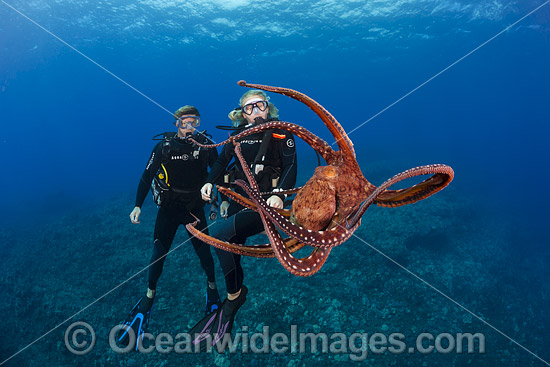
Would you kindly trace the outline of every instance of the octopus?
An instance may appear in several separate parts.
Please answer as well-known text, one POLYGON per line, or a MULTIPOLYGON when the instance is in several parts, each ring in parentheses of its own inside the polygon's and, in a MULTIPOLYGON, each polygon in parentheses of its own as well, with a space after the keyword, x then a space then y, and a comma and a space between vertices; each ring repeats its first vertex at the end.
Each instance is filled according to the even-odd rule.
POLYGON ((341 245, 351 237, 360 225, 362 216, 372 204, 384 207, 398 207, 422 200, 445 188, 453 179, 454 173, 451 167, 443 164, 433 164, 411 168, 390 178, 377 187, 365 178, 358 164, 352 142, 341 125, 323 106, 301 92, 286 88, 247 83, 241 80, 238 85, 285 95, 303 103, 315 112, 336 140, 338 150, 334 150, 329 144, 300 125, 282 121, 272 121, 254 126, 218 144, 207 145, 195 144, 205 147, 215 147, 234 143, 236 155, 243 167, 247 180, 237 180, 233 183, 242 188, 248 197, 243 196, 229 188, 218 186, 218 190, 236 202, 259 213, 270 243, 259 245, 243 245, 221 241, 196 229, 197 221, 186 225, 190 232, 204 242, 227 251, 246 256, 262 258, 276 257, 286 270, 297 276, 311 276, 322 268, 333 247, 341 245), (263 197, 269 193, 261 193, 247 162, 241 154, 239 140, 247 136, 271 129, 284 129, 305 141, 324 159, 326 165, 317 167, 313 175, 303 187, 278 192, 287 195, 296 194, 290 209, 276 209, 269 206, 263 197), (406 179, 430 174, 427 179, 410 187, 391 191, 390 186, 406 179), (299 259, 293 255, 306 246, 312 248, 311 254, 299 259), (280 231, 288 237, 282 238, 280 231))

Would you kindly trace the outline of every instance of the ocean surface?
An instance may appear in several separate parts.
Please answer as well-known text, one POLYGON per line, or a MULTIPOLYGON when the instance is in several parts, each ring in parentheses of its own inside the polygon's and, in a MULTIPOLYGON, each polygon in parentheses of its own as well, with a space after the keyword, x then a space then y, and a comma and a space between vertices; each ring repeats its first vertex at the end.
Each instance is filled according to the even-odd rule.
MULTIPOLYGON (((258 2, 249 0, 26 1, 2 0, 0 4, 0 155, 2 162, 0 229, 0 276, 2 328, 0 339, 0 365, 13 366, 249 366, 272 365, 293 367, 346 365, 403 366, 550 366, 550 237, 548 233, 550 130, 550 7, 549 1, 457 0, 339 0, 258 2), (310 278, 293 277, 274 259, 243 258, 248 299, 236 317, 234 333, 291 333, 292 324, 302 333, 324 333, 329 336, 330 350, 281 351, 208 353, 117 353, 109 346, 109 330, 122 321, 145 289, 157 206, 147 197, 140 226, 129 223, 137 186, 154 144, 151 136, 174 129, 172 112, 188 103, 200 109, 202 126, 219 142, 228 135, 214 126, 230 124, 226 114, 235 107, 245 89, 236 84, 240 81, 291 88, 307 94, 330 111, 350 135, 364 176, 376 186, 401 171, 420 165, 442 163, 453 167, 456 179, 440 193, 415 204, 398 208, 368 208, 354 237, 333 250, 322 270, 310 278), (371 339, 360 351, 361 339, 347 345, 334 345, 335 333, 388 336, 401 332, 408 348, 398 352, 380 348, 391 345, 371 339), (78 321, 87 323, 95 330, 95 344, 87 354, 74 354, 66 346, 70 325, 78 321), (470 353, 453 348, 457 333, 481 334, 470 353), (435 336, 420 345, 442 347, 432 352, 421 352, 415 343, 422 332, 435 336)), ((202 316, 204 279, 183 227, 179 230, 163 272, 149 330, 152 334, 185 332, 202 316)), ((283 120, 299 124, 331 143, 335 140, 317 116, 301 103, 281 95, 269 94, 283 120)), ((299 185, 306 182, 317 164, 312 148, 298 142, 299 185)), ((76 343, 91 345, 90 335, 75 335, 76 343)), ((223 275, 217 267, 218 285, 224 291, 223 275)))

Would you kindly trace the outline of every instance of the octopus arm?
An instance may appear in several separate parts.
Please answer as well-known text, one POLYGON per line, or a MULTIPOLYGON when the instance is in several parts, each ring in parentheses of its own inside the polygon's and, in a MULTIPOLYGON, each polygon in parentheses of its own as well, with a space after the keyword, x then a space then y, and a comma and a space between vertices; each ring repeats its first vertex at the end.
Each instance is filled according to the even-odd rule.
MULTIPOLYGON (((452 180, 454 176, 454 172, 451 167, 440 164, 419 166, 400 173, 387 180, 373 191, 361 204, 357 210, 350 218, 347 222, 346 227, 351 228, 355 227, 358 223, 361 217, 372 203, 384 206, 397 206, 412 203, 430 196, 446 187, 452 180), (396 183, 411 177, 418 176, 432 174, 433 176, 417 185, 418 187, 411 190, 410 192, 398 190, 392 192, 397 195, 393 202, 390 200, 378 204, 377 200, 389 187, 396 183), (396 205, 388 205, 393 203, 396 205)), ((385 195, 392 196, 391 191, 385 195)))
POLYGON ((199 147, 208 148, 213 148, 225 145, 233 141, 237 141, 247 136, 268 130, 275 129, 282 129, 290 132, 303 140, 322 156, 324 160, 328 163, 336 161, 339 155, 325 141, 301 126, 293 123, 281 121, 271 121, 254 126, 219 143, 213 144, 202 144, 192 138, 188 139, 199 147))
MULTIPOLYGON (((275 255, 271 244, 252 245, 248 246, 221 241, 221 240, 206 234, 197 229, 196 226, 199 222, 198 218, 195 222, 187 224, 186 227, 189 232, 203 242, 215 247, 240 255, 259 258, 273 258, 275 255)), ((289 253, 293 253, 304 247, 306 245, 292 238, 288 238, 282 241, 285 248, 289 253)))
POLYGON ((303 187, 299 187, 295 188, 286 190, 265 192, 261 192, 262 197, 263 196, 275 193, 278 195, 287 195, 287 196, 295 194, 299 192, 303 187))
POLYGON ((272 222, 268 219, 263 211, 259 211, 260 215, 264 224, 265 230, 268 237, 273 248, 274 253, 276 257, 286 270, 290 272, 291 274, 304 277, 313 275, 321 269, 330 253, 331 249, 314 248, 311 254, 303 259, 295 258, 288 250, 279 233, 276 229, 272 222))
POLYGON ((386 190, 381 193, 374 202, 374 204, 384 207, 398 207, 416 202, 426 198, 441 190, 451 182, 452 178, 452 173, 438 173, 420 183, 406 189, 394 190, 386 190))
MULTIPOLYGON (((256 204, 248 198, 247 198, 236 192, 228 188, 221 186, 217 186, 219 192, 227 196, 233 200, 237 203, 249 209, 257 211, 256 204)), ((290 210, 286 209, 275 209, 282 215, 286 217, 290 217, 290 210)), ((282 192, 277 192, 278 195, 282 192)))

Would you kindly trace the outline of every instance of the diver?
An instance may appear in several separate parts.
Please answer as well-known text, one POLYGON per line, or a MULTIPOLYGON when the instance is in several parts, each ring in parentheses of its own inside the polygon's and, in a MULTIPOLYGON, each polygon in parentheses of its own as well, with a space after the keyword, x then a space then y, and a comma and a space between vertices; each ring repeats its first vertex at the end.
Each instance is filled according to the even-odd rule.
MULTIPOLYGON (((261 192, 270 192, 266 196, 267 204, 276 208, 283 208, 285 196, 276 192, 293 188, 296 182, 297 170, 297 161, 294 138, 289 131, 273 129, 245 137, 239 140, 243 156, 254 174, 261 192)), ((194 343, 199 345, 203 351, 210 341, 213 345, 226 334, 230 334, 236 313, 245 301, 248 290, 243 284, 244 273, 240 263, 242 256, 216 248, 216 252, 225 277, 227 297, 220 307, 204 318, 191 329, 190 333, 194 343)), ((223 241, 244 245, 247 238, 265 231, 260 215, 256 212, 246 208, 235 202, 223 201, 220 205, 220 216, 228 218, 212 226, 210 232, 212 236, 223 241)), ((235 135, 257 124, 278 120, 278 109, 270 102, 266 93, 260 90, 249 90, 242 96, 238 107, 228 114, 236 129, 231 135, 235 135)), ((246 179, 239 160, 235 156, 234 144, 226 144, 215 162, 201 191, 203 200, 208 201, 212 199, 213 183, 217 183, 220 177, 224 176, 224 183, 230 183, 237 179, 246 179)), ((237 186, 236 191, 246 196, 241 188, 237 186)))
MULTIPOLYGON (((194 106, 186 105, 177 110, 174 114, 177 132, 164 133, 163 139, 155 146, 138 185, 135 206, 130 215, 131 222, 135 224, 140 223, 141 208, 150 187, 155 201, 159 207, 155 223, 153 252, 151 257, 147 292, 132 309, 124 325, 123 332, 119 340, 126 344, 128 340, 128 328, 132 327, 137 337, 136 348, 137 350, 140 336, 147 328, 159 278, 162 272, 165 258, 170 248, 179 225, 184 225, 195 221, 193 215, 200 220, 198 228, 208 234, 206 220, 200 190, 207 177, 207 167, 212 167, 218 156, 217 150, 200 148, 188 140, 189 136, 202 144, 213 144, 204 131, 200 132, 196 129, 200 124, 200 113, 194 106)), ((211 313, 221 305, 215 281, 214 262, 209 246, 188 233, 192 244, 207 278, 205 314, 211 313)))

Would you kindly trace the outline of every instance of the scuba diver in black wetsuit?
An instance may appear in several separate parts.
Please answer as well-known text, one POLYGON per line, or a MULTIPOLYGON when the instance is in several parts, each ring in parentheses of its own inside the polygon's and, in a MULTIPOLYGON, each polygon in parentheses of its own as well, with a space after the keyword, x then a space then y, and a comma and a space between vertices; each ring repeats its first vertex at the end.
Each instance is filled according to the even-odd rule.
MULTIPOLYGON (((245 137, 239 140, 244 159, 250 164, 261 191, 271 193, 265 197, 268 205, 277 208, 283 208, 285 196, 276 193, 280 190, 286 190, 294 187, 297 174, 297 161, 293 135, 287 131, 274 129, 245 137)), ((221 307, 195 325, 190 332, 194 344, 200 345, 202 351, 208 347, 208 343, 216 344, 225 334, 230 333, 235 315, 246 299, 247 287, 243 285, 243 271, 240 262, 242 256, 216 248, 215 250, 220 262, 225 278, 228 295, 221 307)), ((260 215, 255 211, 247 209, 235 202, 223 201, 220 206, 220 215, 228 219, 216 223, 210 230, 212 236, 226 242, 244 244, 247 238, 264 231, 264 227, 260 215)), ((229 114, 237 129, 232 135, 239 133, 256 124, 278 119, 278 110, 262 90, 250 90, 241 97, 240 106, 229 114)), ((246 179, 240 161, 235 158, 234 144, 226 144, 213 166, 201 191, 202 197, 205 201, 210 201, 213 185, 226 172, 224 182, 232 182, 236 179, 246 179), (226 168, 233 159, 235 159, 234 168, 227 173, 226 168)), ((244 190, 237 187, 236 191, 244 195, 244 190)))
MULTIPOLYGON (((208 233, 200 190, 206 179, 207 173, 207 166, 212 167, 218 156, 217 150, 200 148, 185 138, 191 137, 203 144, 213 143, 204 133, 196 130, 200 123, 200 115, 195 107, 187 105, 177 110, 174 115, 178 132, 164 133, 164 138, 154 148, 138 186, 135 207, 130 215, 131 222, 138 225, 142 205, 151 186, 155 202, 159 207, 154 230, 154 246, 150 264, 147 294, 139 300, 130 313, 124 325, 122 335, 118 341, 128 340, 128 328, 133 328, 137 337, 136 348, 138 347, 140 333, 144 332, 148 325, 151 307, 155 296, 157 282, 162 272, 165 259, 179 226, 195 221, 193 214, 200 220, 198 226, 203 232, 208 233)), ((188 232, 192 245, 200 260, 201 265, 207 276, 207 298, 205 313, 210 313, 219 307, 220 301, 215 282, 214 262, 209 246, 194 237, 188 232)))

